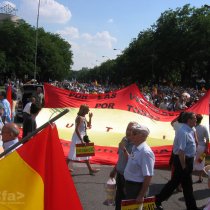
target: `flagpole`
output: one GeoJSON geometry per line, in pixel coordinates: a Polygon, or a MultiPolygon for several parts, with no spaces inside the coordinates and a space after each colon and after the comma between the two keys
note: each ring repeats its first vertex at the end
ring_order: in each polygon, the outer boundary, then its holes
{"type": "Polygon", "coordinates": [[[20,145],[25,143],[33,136],[46,127],[50,124],[52,123],[70,111],[67,109],[65,109],[65,110],[53,118],[51,119],[47,122],[38,128],[34,131],[32,132],[28,135],[23,138],[15,144],[10,147],[6,150],[0,154],[0,158],[1,158],[16,148],[20,145]]]}
{"type": "Polygon", "coordinates": [[[37,54],[38,40],[38,32],[39,18],[40,3],[40,0],[38,2],[38,10],[37,15],[36,28],[36,32],[35,47],[35,56],[34,71],[34,79],[36,80],[37,65],[37,54]]]}

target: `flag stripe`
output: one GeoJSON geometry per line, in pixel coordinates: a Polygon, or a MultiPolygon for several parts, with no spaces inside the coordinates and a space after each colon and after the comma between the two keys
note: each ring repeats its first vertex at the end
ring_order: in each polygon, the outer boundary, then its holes
{"type": "Polygon", "coordinates": [[[49,125],[49,126],[35,136],[27,143],[24,146],[19,148],[18,152],[23,159],[36,171],[37,171],[42,178],[44,183],[44,210],[56,210],[60,209],[65,210],[74,209],[78,210],[82,209],[80,201],[71,177],[66,164],[63,151],[58,137],[57,127],[49,125]]]}
{"type": "MultiPolygon", "coordinates": [[[[145,125],[149,128],[150,134],[148,138],[148,142],[150,146],[155,146],[172,145],[175,133],[174,129],[169,122],[158,121],[152,120],[147,117],[139,115],[129,112],[122,110],[117,110],[107,109],[103,110],[99,109],[90,109],[93,114],[92,125],[91,129],[86,130],[91,141],[93,141],[95,145],[104,146],[109,146],[118,147],[119,143],[125,134],[126,127],[130,121],[135,121],[145,125]]],[[[60,119],[56,121],[60,138],[66,140],[71,140],[75,127],[75,117],[78,111],[78,108],[69,108],[70,111],[64,116],[60,119]]],[[[52,110],[47,108],[43,108],[37,118],[37,124],[40,126],[46,122],[52,115],[52,110]]],[[[205,125],[208,129],[209,123],[209,116],[203,115],[202,125],[205,125]]]]}
{"type": "Polygon", "coordinates": [[[1,179],[0,186],[0,192],[1,196],[0,203],[0,209],[2,210],[6,209],[19,210],[40,210],[44,209],[44,204],[43,200],[44,194],[44,184],[42,179],[39,174],[30,167],[19,155],[15,150],[14,152],[8,155],[8,156],[1,160],[0,165],[0,181],[1,179]]]}
{"type": "MultiPolygon", "coordinates": [[[[151,119],[154,120],[169,122],[173,120],[177,116],[179,115],[179,112],[171,112],[164,110],[158,108],[145,99],[144,95],[140,92],[136,84],[133,84],[124,88],[120,90],[108,93],[102,94],[87,94],[79,93],[59,88],[53,86],[49,84],[45,83],[44,85],[45,93],[45,108],[56,108],[73,107],[78,108],[82,104],[87,103],[91,108],[104,109],[118,109],[127,111],[135,113],[141,115],[146,116],[151,119]],[[53,100],[56,98],[58,100],[53,100]]],[[[210,90],[208,90],[206,94],[195,104],[188,110],[196,113],[208,115],[209,113],[209,109],[210,90]]]]}

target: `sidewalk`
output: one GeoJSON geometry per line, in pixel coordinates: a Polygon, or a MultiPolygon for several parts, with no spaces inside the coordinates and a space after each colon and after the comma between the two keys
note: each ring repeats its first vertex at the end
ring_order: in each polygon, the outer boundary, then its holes
{"type": "MultiPolygon", "coordinates": [[[[90,176],[87,169],[85,164],[81,163],[74,163],[74,171],[72,174],[73,179],[82,204],[84,210],[112,210],[116,209],[112,206],[107,206],[103,203],[106,199],[105,184],[109,177],[109,174],[113,166],[98,165],[94,166],[101,169],[99,173],[94,176],[90,176]]],[[[155,169],[155,175],[152,180],[150,188],[150,195],[155,195],[161,190],[163,186],[170,178],[171,172],[166,170],[155,169]]],[[[203,183],[197,184],[193,184],[194,193],[198,207],[205,205],[210,197],[210,191],[207,187],[207,182],[208,180],[205,176],[203,183]]],[[[183,193],[174,193],[167,201],[163,203],[164,210],[185,210],[185,204],[183,196],[183,193]]],[[[193,176],[193,181],[197,180],[197,176],[193,176]]]]}

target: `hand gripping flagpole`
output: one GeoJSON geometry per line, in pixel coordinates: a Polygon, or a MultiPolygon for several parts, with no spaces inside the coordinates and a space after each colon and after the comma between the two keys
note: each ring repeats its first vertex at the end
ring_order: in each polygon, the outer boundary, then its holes
{"type": "Polygon", "coordinates": [[[56,116],[51,119],[41,126],[34,131],[29,134],[16,143],[0,154],[0,158],[1,158],[6,155],[10,152],[16,148],[20,145],[25,143],[32,137],[40,131],[46,127],[50,124],[52,123],[70,111],[67,109],[65,109],[65,110],[56,116]]]}

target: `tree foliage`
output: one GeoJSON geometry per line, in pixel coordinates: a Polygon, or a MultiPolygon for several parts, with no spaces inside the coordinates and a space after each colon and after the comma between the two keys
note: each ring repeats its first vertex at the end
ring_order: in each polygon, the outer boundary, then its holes
{"type": "MultiPolygon", "coordinates": [[[[208,7],[194,8],[188,4],[180,8],[175,9],[177,10],[168,10],[162,13],[154,25],[153,25],[148,29],[139,33],[137,38],[132,40],[128,47],[124,50],[122,54],[114,60],[108,60],[100,66],[87,71],[86,77],[89,78],[89,75],[95,73],[95,78],[103,77],[104,79],[108,78],[115,83],[120,84],[120,83],[129,84],[133,82],[138,82],[142,84],[151,83],[160,83],[163,79],[169,81],[184,85],[192,85],[196,79],[202,78],[209,79],[210,77],[210,25],[210,11],[208,7]],[[108,66],[105,70],[104,66],[108,66]]],[[[79,74],[77,79],[80,79],[79,74]]]]}
{"type": "MultiPolygon", "coordinates": [[[[24,78],[25,75],[27,75],[29,79],[34,77],[35,65],[36,36],[36,29],[23,21],[21,21],[18,23],[14,23],[9,20],[0,22],[0,32],[1,36],[0,43],[0,74],[7,77],[12,78],[16,77],[19,78],[24,78]]],[[[49,79],[53,79],[61,80],[67,77],[70,73],[70,68],[73,63],[72,58],[71,45],[60,37],[59,35],[45,32],[43,28],[39,28],[37,32],[38,36],[37,49],[36,76],[38,80],[43,81],[48,81],[49,79]]]]}

